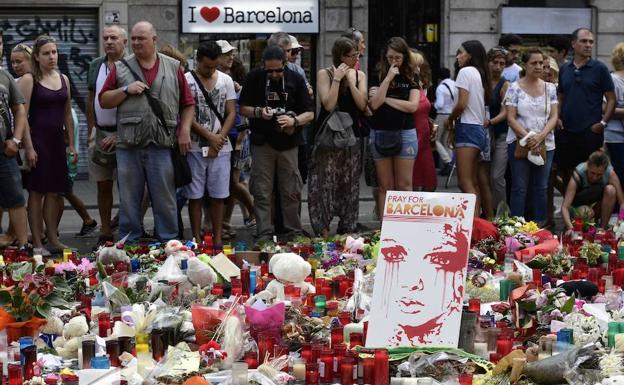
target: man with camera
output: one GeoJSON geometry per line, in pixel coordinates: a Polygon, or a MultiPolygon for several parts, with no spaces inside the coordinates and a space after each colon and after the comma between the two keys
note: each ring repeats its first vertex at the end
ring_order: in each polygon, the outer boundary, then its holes
{"type": "Polygon", "coordinates": [[[292,236],[300,234],[302,230],[299,208],[303,184],[298,168],[298,146],[303,142],[302,127],[312,121],[314,117],[312,101],[308,94],[304,79],[286,67],[287,61],[286,52],[279,46],[273,45],[266,48],[263,54],[264,67],[255,69],[248,74],[240,97],[241,113],[250,119],[252,162],[250,186],[251,193],[254,197],[257,226],[257,236],[262,239],[270,239],[275,231],[271,222],[271,199],[274,181],[277,176],[284,228],[292,236]]]}

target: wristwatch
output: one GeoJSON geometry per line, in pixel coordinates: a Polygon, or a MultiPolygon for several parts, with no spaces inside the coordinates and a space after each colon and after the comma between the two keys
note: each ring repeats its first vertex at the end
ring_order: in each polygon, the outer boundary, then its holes
{"type": "Polygon", "coordinates": [[[17,146],[20,147],[22,143],[22,140],[15,137],[12,137],[11,140],[15,143],[16,143],[17,146]]]}
{"type": "Polygon", "coordinates": [[[606,121],[602,120],[599,122],[605,129],[607,127],[608,123],[606,121]]]}
{"type": "Polygon", "coordinates": [[[298,121],[296,116],[294,117],[293,118],[294,121],[293,126],[295,128],[297,128],[299,125],[298,121]]]}
{"type": "Polygon", "coordinates": [[[128,85],[125,85],[122,89],[122,91],[125,93],[123,94],[129,95],[128,89],[128,85]]]}

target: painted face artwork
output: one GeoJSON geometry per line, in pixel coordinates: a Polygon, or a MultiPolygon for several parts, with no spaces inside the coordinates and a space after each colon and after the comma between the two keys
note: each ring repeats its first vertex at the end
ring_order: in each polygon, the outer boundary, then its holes
{"type": "Polygon", "coordinates": [[[449,199],[448,194],[429,194],[419,193],[420,196],[432,196],[439,199],[425,199],[390,203],[386,204],[373,298],[373,302],[382,305],[371,310],[369,331],[374,330],[370,346],[380,345],[389,346],[421,346],[425,345],[456,346],[461,316],[467,260],[470,244],[470,236],[472,221],[472,207],[469,199],[464,199],[465,195],[461,193],[461,198],[449,199]],[[376,326],[383,326],[380,331],[376,326]]]}

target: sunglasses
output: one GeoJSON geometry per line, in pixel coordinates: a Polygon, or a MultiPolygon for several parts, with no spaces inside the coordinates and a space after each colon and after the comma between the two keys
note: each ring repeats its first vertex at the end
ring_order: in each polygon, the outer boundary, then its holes
{"type": "Polygon", "coordinates": [[[29,55],[31,55],[32,51],[32,50],[28,45],[20,43],[15,46],[12,51],[15,52],[25,52],[29,55]]]}
{"type": "Polygon", "coordinates": [[[281,68],[277,69],[265,69],[265,71],[267,74],[276,73],[280,73],[284,72],[284,68],[281,68]]]}
{"type": "Polygon", "coordinates": [[[496,53],[500,53],[504,55],[508,55],[509,51],[507,49],[500,47],[495,47],[491,49],[491,51],[496,53]]]}
{"type": "Polygon", "coordinates": [[[40,36],[35,42],[34,46],[38,48],[46,44],[51,43],[56,43],[56,39],[52,37],[46,36],[40,36]]]}

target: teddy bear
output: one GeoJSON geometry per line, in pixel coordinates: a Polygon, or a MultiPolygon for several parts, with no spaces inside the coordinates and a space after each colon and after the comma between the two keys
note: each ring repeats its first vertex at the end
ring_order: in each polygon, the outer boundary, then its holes
{"type": "Polygon", "coordinates": [[[79,349],[81,345],[81,338],[89,332],[89,327],[85,316],[81,315],[73,318],[63,327],[63,331],[61,336],[54,340],[53,345],[57,352],[61,357],[66,359],[73,358],[77,358],[79,349]]]}
{"type": "Polygon", "coordinates": [[[252,303],[258,299],[269,301],[276,299],[281,300],[285,300],[284,289],[284,285],[291,283],[301,288],[301,296],[305,296],[309,293],[315,293],[315,287],[304,280],[311,274],[311,265],[300,256],[294,253],[280,253],[272,256],[269,262],[269,268],[275,278],[268,284],[264,290],[250,299],[247,303],[252,303]]]}
{"type": "Polygon", "coordinates": [[[195,254],[188,246],[184,245],[181,241],[177,240],[171,240],[166,243],[164,250],[167,257],[173,255],[178,261],[181,259],[188,259],[195,256],[195,254]]]}

